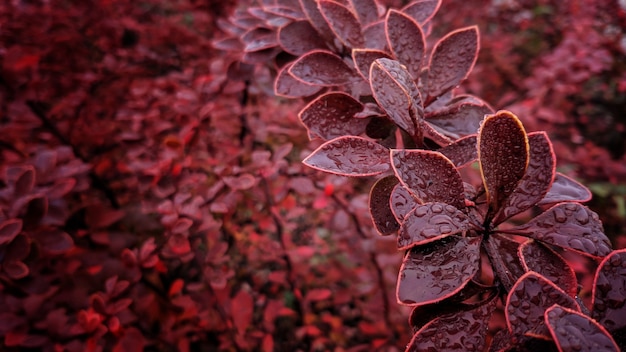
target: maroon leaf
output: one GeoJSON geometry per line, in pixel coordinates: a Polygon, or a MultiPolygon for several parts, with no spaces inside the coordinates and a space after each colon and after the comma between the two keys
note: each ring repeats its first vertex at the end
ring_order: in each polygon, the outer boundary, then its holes
{"type": "Polygon", "coordinates": [[[369,74],[371,65],[376,59],[383,58],[391,59],[391,56],[386,52],[381,50],[369,49],[353,49],[352,54],[353,60],[358,71],[365,79],[369,79],[369,74]]]}
{"type": "Polygon", "coordinates": [[[621,249],[613,252],[601,261],[598,267],[594,280],[592,297],[593,317],[611,332],[626,328],[626,249],[621,249]]]}
{"type": "Polygon", "coordinates": [[[386,35],[385,30],[385,20],[380,20],[363,27],[363,35],[365,39],[365,47],[370,49],[381,50],[385,50],[387,43],[386,35]]]}
{"type": "Polygon", "coordinates": [[[528,167],[524,176],[510,196],[505,201],[499,212],[492,221],[496,224],[503,222],[507,219],[528,209],[537,204],[547,193],[551,186],[554,179],[556,164],[556,158],[552,148],[551,142],[545,132],[529,133],[528,138],[530,152],[528,167]]]}
{"type": "Polygon", "coordinates": [[[506,269],[511,273],[512,277],[517,278],[521,277],[526,271],[526,270],[521,261],[519,254],[520,243],[516,241],[509,239],[510,236],[506,236],[496,233],[495,233],[489,237],[489,241],[495,242],[495,247],[506,265],[506,269]]]}
{"type": "Polygon", "coordinates": [[[418,107],[419,101],[415,101],[410,92],[406,84],[412,84],[410,74],[396,61],[383,58],[377,60],[371,65],[369,77],[373,95],[377,102],[381,107],[398,126],[403,129],[412,136],[415,136],[417,132],[418,107]]]}
{"type": "Polygon", "coordinates": [[[65,232],[61,230],[56,229],[52,229],[47,231],[40,231],[35,235],[33,235],[44,251],[53,254],[60,254],[65,252],[69,250],[73,247],[74,243],[72,238],[65,232]]]}
{"type": "Polygon", "coordinates": [[[558,347],[559,351],[579,351],[583,352],[610,351],[620,352],[620,350],[616,343],[605,328],[592,319],[574,310],[555,305],[546,310],[545,315],[545,321],[554,340],[558,347]]]}
{"type": "Polygon", "coordinates": [[[602,224],[598,217],[598,215],[586,207],[577,203],[559,203],[531,220],[526,224],[502,231],[503,232],[527,236],[546,243],[575,251],[582,254],[593,257],[603,257],[607,255],[611,252],[611,243],[607,237],[603,232],[602,224]]]}
{"type": "Polygon", "coordinates": [[[528,240],[519,247],[519,256],[526,271],[535,271],[553,282],[565,292],[575,299],[577,293],[578,285],[575,273],[563,257],[549,248],[539,242],[532,240],[528,240]]]}
{"type": "Polygon", "coordinates": [[[293,63],[289,71],[295,78],[307,83],[315,85],[328,86],[339,85],[348,83],[356,75],[351,68],[338,56],[332,52],[320,50],[316,50],[302,56],[293,63]]]}
{"type": "Polygon", "coordinates": [[[275,47],[278,43],[277,41],[276,32],[273,30],[265,28],[254,28],[244,34],[241,39],[244,44],[244,52],[255,52],[275,47]]]}
{"type": "Polygon", "coordinates": [[[18,280],[28,276],[29,272],[29,269],[27,265],[20,261],[4,261],[2,268],[4,271],[11,279],[18,280]]]}
{"type": "Polygon", "coordinates": [[[0,245],[11,242],[22,230],[22,219],[10,219],[3,221],[0,225],[0,245]]]}
{"type": "Polygon", "coordinates": [[[427,116],[427,121],[432,125],[436,126],[438,131],[454,139],[464,136],[477,133],[480,125],[486,115],[494,113],[491,107],[485,104],[480,104],[473,102],[460,101],[449,106],[432,114],[427,116]]]}
{"type": "Polygon", "coordinates": [[[419,24],[423,24],[431,19],[435,14],[439,8],[441,4],[441,0],[418,0],[408,4],[403,9],[402,7],[402,12],[408,15],[418,22],[419,24]]]}
{"type": "Polygon", "coordinates": [[[414,334],[405,351],[483,351],[486,343],[486,336],[485,331],[487,330],[491,316],[496,307],[497,300],[493,298],[473,309],[460,311],[455,313],[439,317],[431,321],[414,334]]]}
{"type": "Polygon", "coordinates": [[[378,20],[378,6],[375,0],[350,0],[350,2],[355,11],[362,26],[367,25],[378,20]]]}
{"type": "Polygon", "coordinates": [[[386,20],[386,34],[388,43],[391,50],[394,55],[399,62],[405,65],[413,80],[415,80],[420,77],[425,48],[425,39],[420,26],[417,22],[407,15],[395,10],[390,10],[387,15],[386,20]]]}
{"type": "Polygon", "coordinates": [[[244,45],[240,40],[238,37],[228,37],[222,39],[213,41],[212,44],[213,47],[219,50],[230,51],[243,51],[244,47],[244,45]]]}
{"type": "Polygon", "coordinates": [[[478,159],[477,144],[477,135],[470,135],[457,140],[451,144],[437,150],[439,152],[451,160],[456,167],[461,167],[478,159]]]}
{"type": "Polygon", "coordinates": [[[473,26],[453,31],[440,40],[435,46],[430,60],[427,84],[427,91],[430,98],[437,97],[443,93],[455,87],[468,76],[476,61],[479,47],[478,38],[479,38],[477,26],[473,26]]]}
{"type": "Polygon", "coordinates": [[[402,222],[409,213],[419,204],[412,194],[401,184],[397,184],[394,188],[389,199],[391,209],[398,222],[402,222]]]}
{"type": "Polygon", "coordinates": [[[320,11],[317,4],[317,0],[299,0],[303,11],[310,23],[325,40],[331,42],[333,38],[333,34],[324,17],[320,11]]]}
{"type": "Polygon", "coordinates": [[[326,140],[346,135],[358,135],[364,132],[367,125],[370,119],[354,118],[355,115],[363,110],[364,106],[358,101],[347,94],[339,92],[332,92],[320,96],[306,106],[299,114],[300,119],[310,132],[326,140]]]}
{"type": "Polygon", "coordinates": [[[369,196],[369,210],[376,229],[382,235],[388,235],[397,231],[400,227],[391,209],[390,204],[390,197],[394,187],[398,185],[398,180],[393,174],[380,179],[372,186],[369,196]]]}
{"type": "Polygon", "coordinates": [[[244,63],[254,65],[261,64],[265,64],[269,61],[273,60],[277,54],[282,50],[275,46],[270,48],[262,50],[251,52],[245,52],[241,60],[244,63]]]}
{"type": "Polygon", "coordinates": [[[320,11],[333,32],[344,45],[350,48],[362,48],[365,44],[359,21],[353,12],[345,6],[337,2],[330,0],[320,0],[318,4],[320,11]]]}
{"type": "Polygon", "coordinates": [[[558,172],[557,172],[550,189],[545,196],[539,203],[539,205],[553,204],[566,201],[581,202],[585,202],[591,199],[592,195],[588,188],[578,182],[567,176],[558,172]]]}
{"type": "Polygon", "coordinates": [[[264,8],[268,13],[287,18],[293,20],[299,20],[304,19],[304,15],[301,8],[300,8],[298,3],[293,1],[289,1],[282,4],[277,4],[277,6],[267,6],[264,8]]]}
{"type": "Polygon", "coordinates": [[[398,249],[407,249],[413,246],[425,244],[451,235],[463,233],[473,227],[465,214],[453,206],[443,203],[424,203],[426,204],[416,206],[405,218],[401,224],[398,236],[398,249]]]}
{"type": "Polygon", "coordinates": [[[432,151],[420,150],[392,150],[391,155],[393,168],[398,178],[407,189],[423,202],[440,202],[449,204],[459,209],[465,209],[464,187],[460,174],[452,162],[440,153],[432,151]]]}
{"type": "Polygon", "coordinates": [[[287,52],[296,56],[300,56],[310,51],[317,49],[326,49],[327,47],[324,40],[310,23],[309,21],[304,20],[292,22],[279,29],[278,36],[278,40],[283,49],[287,52]]]}
{"type": "Polygon", "coordinates": [[[325,143],[303,160],[303,163],[315,169],[346,176],[370,176],[379,174],[389,170],[389,151],[381,145],[361,137],[347,136],[334,139],[325,143]]]}
{"type": "Polygon", "coordinates": [[[397,299],[400,304],[416,306],[437,302],[454,295],[466,285],[478,271],[480,254],[480,237],[466,238],[450,236],[441,240],[422,246],[418,246],[411,248],[403,259],[397,283],[397,299]]]}
{"type": "Polygon", "coordinates": [[[29,194],[33,190],[35,183],[35,169],[31,166],[22,171],[22,172],[17,178],[15,182],[14,195],[15,198],[21,197],[29,194]]]}
{"type": "Polygon", "coordinates": [[[289,71],[291,64],[286,64],[278,73],[274,85],[275,94],[279,96],[290,98],[296,98],[310,96],[316,93],[323,88],[320,86],[306,83],[293,77],[289,71]]]}
{"type": "Polygon", "coordinates": [[[480,129],[478,137],[478,149],[479,161],[488,201],[492,211],[497,211],[509,195],[513,192],[525,173],[528,163],[529,156],[527,135],[521,123],[517,117],[508,111],[500,111],[495,114],[486,117],[480,129]]]}
{"type": "Polygon", "coordinates": [[[544,322],[544,312],[555,303],[572,309],[581,310],[575,300],[549,280],[534,272],[528,272],[521,277],[515,284],[508,295],[505,310],[505,314],[508,328],[512,335],[521,338],[522,336],[545,337],[550,337],[544,322]]]}

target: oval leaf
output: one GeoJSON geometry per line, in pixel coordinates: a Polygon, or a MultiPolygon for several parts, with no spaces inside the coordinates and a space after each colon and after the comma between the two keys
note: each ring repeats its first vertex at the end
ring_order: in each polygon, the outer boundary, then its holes
{"type": "Polygon", "coordinates": [[[577,203],[559,203],[538,216],[532,219],[526,224],[502,231],[525,236],[553,245],[563,248],[572,250],[587,256],[596,257],[603,257],[607,255],[611,252],[611,243],[607,237],[603,232],[602,224],[597,214],[586,207],[577,203]]]}
{"type": "Polygon", "coordinates": [[[289,98],[297,98],[310,96],[320,91],[322,87],[318,85],[314,85],[303,82],[293,77],[289,71],[291,64],[286,64],[278,73],[274,85],[274,90],[276,95],[289,98]]]}
{"type": "Polygon", "coordinates": [[[593,312],[593,317],[611,332],[626,328],[626,249],[621,249],[613,252],[601,261],[598,267],[594,280],[592,300],[593,312]]]}
{"type": "Polygon", "coordinates": [[[574,310],[559,306],[555,305],[545,311],[545,320],[551,334],[560,351],[578,351],[582,352],[611,351],[619,352],[620,350],[616,343],[605,328],[592,319],[574,310]]]}
{"type": "Polygon", "coordinates": [[[479,41],[478,28],[473,26],[454,31],[450,33],[443,38],[435,45],[430,61],[427,82],[427,90],[429,99],[437,97],[444,93],[459,85],[469,74],[476,61],[479,48],[479,41]]]}
{"type": "Polygon", "coordinates": [[[433,303],[452,296],[463,288],[475,275],[478,271],[480,254],[480,237],[466,238],[451,236],[423,246],[417,246],[410,249],[404,258],[401,266],[397,283],[397,299],[400,304],[415,306],[433,303]]]}
{"type": "Polygon", "coordinates": [[[369,196],[369,210],[376,229],[382,235],[389,235],[397,231],[400,227],[400,226],[390,207],[390,197],[393,190],[398,183],[397,178],[393,175],[392,175],[379,179],[372,187],[369,196]]]}
{"type": "Polygon", "coordinates": [[[507,111],[499,111],[498,113],[486,117],[480,129],[478,137],[478,151],[480,167],[488,201],[491,207],[490,211],[497,211],[505,200],[515,189],[518,183],[524,175],[528,164],[529,145],[526,133],[519,119],[513,114],[507,111]]]}
{"type": "Polygon", "coordinates": [[[398,178],[407,189],[423,202],[439,202],[446,203],[460,209],[465,209],[464,188],[460,174],[452,162],[440,153],[432,151],[420,150],[391,150],[392,166],[398,178]]]}
{"type": "Polygon", "coordinates": [[[323,144],[310,155],[302,161],[303,163],[315,169],[346,176],[370,176],[382,173],[389,170],[389,151],[381,145],[360,137],[346,136],[334,139],[323,144]]]}
{"type": "Polygon", "coordinates": [[[241,39],[244,45],[244,52],[256,52],[274,47],[278,44],[277,39],[276,32],[273,30],[265,28],[254,28],[242,35],[241,39]]]}
{"type": "Polygon", "coordinates": [[[369,80],[369,74],[371,65],[376,59],[383,58],[391,59],[391,56],[386,52],[381,50],[369,49],[353,49],[352,53],[352,57],[359,74],[361,74],[364,79],[369,80]]]}
{"type": "Polygon", "coordinates": [[[401,184],[397,184],[394,188],[389,199],[391,209],[398,222],[402,222],[409,213],[419,204],[412,194],[401,184]]]}
{"type": "Polygon", "coordinates": [[[362,26],[367,25],[378,20],[378,6],[376,0],[349,0],[352,5],[362,26]]]}
{"type": "Polygon", "coordinates": [[[444,203],[427,203],[422,205],[417,205],[414,210],[408,214],[400,226],[400,230],[398,236],[398,249],[407,249],[413,246],[425,244],[454,234],[458,234],[466,231],[472,228],[471,224],[466,215],[455,207],[444,203]]]}
{"type": "Polygon", "coordinates": [[[554,283],[573,298],[577,295],[578,284],[574,270],[570,266],[563,257],[546,246],[533,240],[528,240],[521,245],[519,249],[519,256],[526,271],[533,271],[540,274],[554,283]]]}
{"type": "Polygon", "coordinates": [[[306,106],[299,114],[300,119],[310,132],[327,140],[346,135],[358,135],[364,132],[366,127],[370,119],[354,118],[355,115],[363,110],[363,105],[348,94],[337,92],[332,92],[320,96],[306,106]]]}
{"type": "Polygon", "coordinates": [[[11,242],[22,230],[22,219],[10,219],[3,221],[0,225],[0,245],[11,242]]]}
{"type": "Polygon", "coordinates": [[[439,152],[448,158],[458,168],[470,163],[478,159],[477,144],[477,135],[470,135],[457,140],[451,144],[437,150],[439,152]]]}
{"type": "Polygon", "coordinates": [[[371,49],[381,50],[385,50],[387,43],[386,35],[385,30],[385,20],[380,20],[363,27],[363,35],[365,39],[365,47],[371,49]]]}
{"type": "Polygon", "coordinates": [[[315,28],[322,38],[324,38],[328,42],[332,42],[334,36],[324,17],[320,11],[317,4],[317,0],[299,0],[302,9],[306,17],[309,21],[311,25],[315,28]]]}
{"type": "Polygon", "coordinates": [[[307,83],[315,85],[328,86],[339,85],[349,83],[354,76],[353,70],[338,56],[332,52],[320,50],[316,50],[302,56],[293,63],[289,71],[295,78],[307,83]]]}
{"type": "Polygon", "coordinates": [[[539,203],[539,205],[553,204],[567,201],[580,202],[587,202],[593,197],[589,189],[580,183],[565,175],[557,172],[550,189],[545,196],[539,203]]]}
{"type": "Polygon", "coordinates": [[[365,44],[359,21],[353,12],[345,6],[337,2],[329,0],[321,0],[318,4],[320,12],[321,12],[332,31],[341,42],[346,46],[350,48],[362,48],[365,44]]]}
{"type": "Polygon", "coordinates": [[[420,26],[417,22],[407,15],[395,10],[390,10],[387,15],[386,20],[386,35],[389,46],[392,52],[398,61],[405,65],[413,80],[416,80],[421,74],[422,61],[425,49],[425,38],[420,26]]]}
{"type": "Polygon", "coordinates": [[[326,49],[327,47],[325,41],[320,36],[310,23],[309,21],[294,21],[279,29],[278,38],[279,43],[283,49],[285,51],[296,56],[300,56],[310,51],[317,49],[326,49]]]}
{"type": "Polygon", "coordinates": [[[454,139],[477,133],[481,123],[487,114],[492,114],[493,110],[488,105],[462,101],[453,104],[443,109],[429,115],[426,118],[429,123],[437,128],[438,131],[454,139]]]}
{"type": "Polygon", "coordinates": [[[431,19],[435,14],[439,8],[441,4],[441,0],[419,0],[411,3],[402,8],[402,12],[408,15],[420,24],[423,24],[431,19]]]}

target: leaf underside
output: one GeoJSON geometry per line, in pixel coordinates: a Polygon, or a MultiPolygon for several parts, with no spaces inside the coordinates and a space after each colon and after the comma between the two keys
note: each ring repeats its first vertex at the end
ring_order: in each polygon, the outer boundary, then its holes
{"type": "Polygon", "coordinates": [[[407,215],[401,225],[398,237],[398,249],[407,249],[416,245],[422,245],[454,234],[458,234],[466,231],[472,228],[470,221],[464,213],[453,206],[443,203],[428,203],[421,205],[417,205],[414,210],[407,215]]]}
{"type": "Polygon", "coordinates": [[[394,188],[398,185],[398,181],[394,174],[380,179],[371,187],[369,198],[369,208],[372,219],[376,229],[382,235],[388,235],[397,231],[401,227],[390,207],[390,197],[394,188]]]}
{"type": "Polygon", "coordinates": [[[341,92],[332,92],[320,96],[306,106],[299,114],[300,119],[310,132],[326,140],[347,135],[358,135],[364,132],[366,127],[369,122],[368,118],[362,119],[356,118],[353,116],[363,110],[363,105],[358,101],[349,95],[341,92]]]}
{"type": "Polygon", "coordinates": [[[545,311],[545,320],[551,334],[560,351],[579,351],[583,352],[610,351],[618,352],[619,348],[605,328],[592,319],[574,310],[555,305],[545,311]]]}
{"type": "Polygon", "coordinates": [[[389,151],[381,145],[361,137],[347,136],[343,136],[329,141],[323,144],[310,155],[303,160],[303,163],[315,169],[346,176],[371,176],[379,174],[389,170],[389,151]]]}
{"type": "Polygon", "coordinates": [[[569,265],[562,256],[552,250],[539,242],[533,240],[529,240],[520,245],[520,257],[526,271],[533,271],[540,274],[554,283],[570,296],[575,298],[578,288],[578,284],[574,270],[569,265]]]}
{"type": "Polygon", "coordinates": [[[593,306],[592,317],[612,332],[626,328],[626,249],[621,249],[613,252],[605,258],[602,261],[598,267],[594,281],[592,306],[593,306]]]}

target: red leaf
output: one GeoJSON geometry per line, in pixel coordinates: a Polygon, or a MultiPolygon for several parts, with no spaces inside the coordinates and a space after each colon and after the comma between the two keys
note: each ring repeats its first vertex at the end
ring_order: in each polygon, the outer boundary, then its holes
{"type": "Polygon", "coordinates": [[[588,188],[578,182],[567,176],[558,172],[557,172],[550,189],[545,196],[539,203],[539,205],[553,204],[567,201],[580,202],[584,202],[589,201],[592,197],[592,195],[588,188]]]}
{"type": "Polygon", "coordinates": [[[123,218],[125,214],[123,210],[115,210],[108,208],[101,204],[95,204],[86,207],[85,221],[90,228],[95,229],[100,229],[105,228],[115,223],[123,218]]]}
{"type": "Polygon", "coordinates": [[[443,203],[427,203],[422,205],[417,205],[414,210],[407,215],[401,225],[398,235],[398,249],[404,250],[414,246],[421,245],[441,239],[451,235],[458,234],[469,230],[473,227],[465,214],[453,206],[443,203]]]}
{"type": "Polygon", "coordinates": [[[277,39],[276,32],[272,30],[265,28],[253,28],[241,36],[241,39],[244,44],[244,52],[256,52],[272,48],[278,44],[277,39]]]}
{"type": "Polygon", "coordinates": [[[439,8],[441,4],[441,0],[419,0],[412,2],[402,8],[402,12],[408,15],[420,24],[423,24],[431,19],[435,14],[439,8]]]}
{"type": "Polygon", "coordinates": [[[476,61],[479,47],[478,38],[479,38],[477,26],[473,26],[454,31],[450,33],[443,38],[435,45],[430,61],[427,82],[427,90],[429,99],[437,97],[457,86],[468,76],[476,61]]]}
{"type": "Polygon", "coordinates": [[[623,329],[626,325],[626,295],[624,289],[626,286],[626,249],[621,249],[613,252],[601,261],[599,265],[594,279],[592,300],[593,312],[593,317],[611,332],[623,329]]]}
{"type": "Polygon", "coordinates": [[[545,311],[545,321],[549,328],[551,334],[560,351],[583,351],[587,352],[604,351],[610,351],[619,352],[620,350],[615,341],[602,325],[594,320],[574,310],[555,305],[545,311]]]}
{"type": "Polygon", "coordinates": [[[390,197],[394,187],[398,184],[398,180],[393,174],[380,179],[372,186],[369,196],[369,210],[375,227],[379,234],[384,235],[389,235],[397,231],[400,227],[390,207],[390,197]]]}
{"type": "Polygon", "coordinates": [[[324,40],[318,33],[309,21],[295,21],[279,29],[278,36],[278,40],[283,49],[287,52],[296,56],[300,56],[310,51],[317,49],[327,49],[327,46],[324,40]]]}
{"type": "Polygon", "coordinates": [[[0,245],[11,242],[22,230],[22,219],[10,219],[3,221],[0,225],[0,245]]]}
{"type": "Polygon", "coordinates": [[[37,241],[41,246],[44,251],[53,254],[60,254],[66,252],[71,249],[74,245],[73,239],[70,235],[63,231],[58,229],[51,229],[38,232],[35,237],[37,241]]]}
{"type": "Polygon", "coordinates": [[[364,138],[358,137],[347,136],[345,137],[339,137],[325,143],[303,160],[303,163],[315,169],[346,176],[371,176],[382,173],[389,170],[389,151],[385,147],[364,138]]]}
{"type": "Polygon", "coordinates": [[[372,63],[377,59],[384,58],[391,59],[391,56],[386,52],[381,50],[369,49],[352,49],[352,57],[356,67],[358,71],[364,79],[369,79],[370,68],[372,63]]]}
{"type": "Polygon", "coordinates": [[[378,6],[376,0],[349,0],[356,13],[358,17],[360,24],[363,26],[367,25],[377,20],[378,20],[378,6]]]}
{"type": "Polygon", "coordinates": [[[519,256],[526,271],[535,271],[553,282],[569,295],[575,298],[578,290],[578,284],[575,272],[568,264],[563,257],[546,246],[533,240],[528,240],[519,247],[519,256]]]}
{"type": "Polygon", "coordinates": [[[334,35],[332,31],[328,25],[317,4],[317,0],[300,0],[300,4],[307,18],[311,24],[323,38],[327,41],[332,42],[334,35]]]}
{"type": "Polygon", "coordinates": [[[417,22],[407,15],[395,10],[390,10],[387,15],[386,20],[386,35],[389,46],[396,59],[405,66],[411,77],[415,80],[420,77],[425,48],[425,38],[420,26],[417,22]]]}
{"type": "Polygon", "coordinates": [[[9,261],[5,260],[3,264],[2,268],[7,275],[14,280],[18,280],[25,277],[29,275],[29,268],[23,262],[19,261],[9,261]]]}
{"type": "Polygon", "coordinates": [[[297,98],[310,96],[318,92],[323,87],[303,82],[293,77],[289,71],[291,67],[291,63],[284,66],[277,74],[274,84],[274,90],[276,95],[288,98],[297,98]]]}
{"type": "Polygon", "coordinates": [[[439,128],[437,130],[446,135],[454,139],[465,136],[477,133],[481,123],[484,119],[486,115],[493,113],[493,109],[483,101],[477,102],[472,99],[462,99],[448,105],[444,108],[433,113],[427,115],[426,119],[431,124],[439,128]]]}
{"type": "Polygon", "coordinates": [[[308,301],[319,301],[329,299],[332,295],[332,294],[331,290],[327,289],[312,289],[307,292],[305,296],[305,300],[308,301]]]}
{"type": "Polygon", "coordinates": [[[477,144],[477,135],[470,135],[457,140],[451,144],[436,150],[445,156],[458,168],[470,163],[478,159],[477,144]]]}
{"type": "Polygon", "coordinates": [[[344,45],[350,48],[360,48],[364,47],[364,39],[361,30],[361,26],[358,20],[352,11],[345,6],[337,2],[329,0],[320,0],[318,3],[319,9],[332,31],[344,45]]]}
{"type": "Polygon", "coordinates": [[[369,49],[378,50],[385,50],[387,43],[386,35],[385,30],[385,23],[384,19],[371,23],[363,28],[363,35],[365,39],[365,47],[369,49]]]}
{"type": "Polygon", "coordinates": [[[389,200],[391,209],[395,217],[398,222],[402,222],[405,218],[419,203],[414,197],[402,184],[398,184],[393,189],[389,200]]]}
{"type": "Polygon", "coordinates": [[[461,290],[475,275],[479,270],[480,247],[481,237],[465,238],[450,236],[438,241],[421,246],[412,247],[407,253],[402,263],[397,283],[397,298],[399,303],[406,305],[418,306],[437,302],[454,295],[461,290]]]}
{"type": "Polygon", "coordinates": [[[354,71],[338,56],[332,52],[320,50],[315,50],[304,55],[297,59],[289,69],[290,74],[297,79],[303,82],[315,85],[326,86],[340,85],[349,83],[355,76],[354,71]]]}
{"type": "Polygon", "coordinates": [[[359,101],[344,93],[338,92],[332,92],[320,96],[306,106],[299,114],[300,119],[310,132],[326,140],[348,135],[358,135],[364,132],[366,127],[370,119],[355,118],[355,115],[363,110],[364,106],[359,101]]]}
{"type": "Polygon", "coordinates": [[[15,181],[14,192],[14,197],[17,198],[28,195],[33,189],[35,185],[35,172],[34,167],[30,166],[24,170],[15,181]]]}
{"type": "Polygon", "coordinates": [[[251,295],[244,289],[240,289],[236,295],[232,298],[231,305],[232,316],[233,322],[238,333],[241,335],[245,334],[252,321],[253,311],[253,299],[251,295]]]}
{"type": "Polygon", "coordinates": [[[232,189],[235,190],[245,190],[249,189],[253,187],[257,184],[257,179],[251,174],[246,173],[241,175],[235,176],[227,176],[223,177],[224,183],[232,189]]]}
{"type": "Polygon", "coordinates": [[[393,168],[398,178],[404,186],[422,202],[439,202],[448,204],[460,209],[465,209],[464,187],[462,179],[458,171],[452,162],[440,153],[432,151],[420,150],[392,150],[391,155],[393,168]]]}

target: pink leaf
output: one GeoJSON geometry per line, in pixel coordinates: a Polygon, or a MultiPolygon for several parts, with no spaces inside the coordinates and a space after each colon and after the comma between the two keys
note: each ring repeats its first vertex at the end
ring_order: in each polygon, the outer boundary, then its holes
{"type": "Polygon", "coordinates": [[[326,140],[347,135],[358,135],[364,132],[366,127],[370,119],[361,119],[355,118],[355,115],[363,110],[364,106],[359,101],[344,93],[338,92],[332,92],[320,96],[306,106],[299,114],[300,119],[310,132],[326,140]]]}
{"type": "Polygon", "coordinates": [[[370,176],[382,173],[389,170],[389,151],[381,145],[361,137],[344,136],[334,139],[323,144],[309,156],[303,160],[303,163],[315,169],[346,176],[370,176]]]}
{"type": "Polygon", "coordinates": [[[320,50],[316,50],[302,56],[293,63],[289,71],[295,78],[307,83],[315,85],[328,86],[347,84],[354,78],[356,73],[338,56],[332,52],[320,50]]]}
{"type": "Polygon", "coordinates": [[[342,43],[349,48],[360,48],[364,46],[364,39],[361,30],[361,26],[357,18],[353,12],[345,6],[337,2],[329,0],[320,0],[318,3],[319,8],[326,21],[333,32],[342,43]]]}
{"type": "Polygon", "coordinates": [[[407,15],[395,10],[390,10],[387,15],[386,20],[386,35],[389,46],[396,59],[405,66],[411,77],[415,80],[420,77],[425,47],[425,38],[420,26],[417,22],[407,15]]]}

